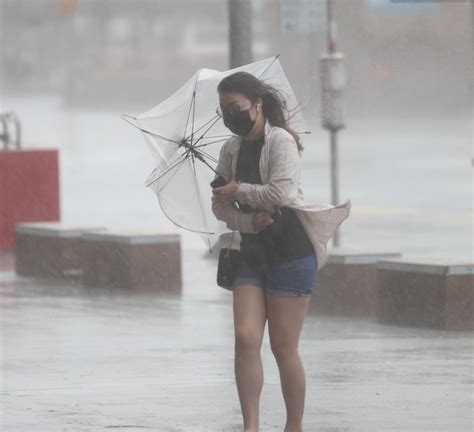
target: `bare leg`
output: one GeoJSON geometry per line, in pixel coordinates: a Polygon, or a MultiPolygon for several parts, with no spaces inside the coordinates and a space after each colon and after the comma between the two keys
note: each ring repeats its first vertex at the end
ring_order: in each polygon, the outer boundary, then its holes
{"type": "Polygon", "coordinates": [[[272,351],[278,364],[283,395],[287,413],[287,419],[284,432],[303,432],[302,425],[304,409],[306,388],[306,378],[303,364],[298,351],[299,338],[310,299],[310,297],[278,297],[267,294],[267,303],[269,334],[272,351]]]}
{"type": "Polygon", "coordinates": [[[260,353],[266,320],[266,308],[264,291],[260,287],[249,285],[240,285],[233,290],[233,304],[235,339],[235,374],[237,387],[243,418],[245,431],[258,432],[259,424],[259,402],[264,380],[263,367],[260,353]]]}

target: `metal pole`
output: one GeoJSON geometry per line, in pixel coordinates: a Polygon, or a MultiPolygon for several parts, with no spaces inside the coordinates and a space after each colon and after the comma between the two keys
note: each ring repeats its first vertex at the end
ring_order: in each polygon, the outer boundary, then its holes
{"type": "MultiPolygon", "coordinates": [[[[336,206],[339,202],[338,171],[338,158],[337,135],[337,130],[330,130],[331,160],[331,178],[332,204],[336,206]]],[[[333,235],[333,242],[334,246],[340,246],[340,234],[338,228],[333,235]]]]}
{"type": "Polygon", "coordinates": [[[228,0],[229,22],[230,68],[238,67],[252,62],[252,13],[250,0],[228,0]]]}
{"type": "MultiPolygon", "coordinates": [[[[330,164],[331,168],[331,194],[332,204],[336,206],[339,202],[338,191],[338,164],[337,133],[337,129],[334,128],[329,129],[330,139],[330,150],[331,160],[330,164]]],[[[329,54],[332,54],[336,52],[336,28],[334,20],[333,22],[332,4],[332,0],[327,0],[327,49],[329,54]]],[[[339,229],[337,229],[333,236],[333,245],[337,247],[340,245],[340,236],[339,229]]]]}
{"type": "Polygon", "coordinates": [[[333,52],[331,42],[331,33],[332,13],[332,5],[331,0],[326,0],[327,21],[326,31],[327,41],[327,49],[328,53],[329,53],[333,52]]]}

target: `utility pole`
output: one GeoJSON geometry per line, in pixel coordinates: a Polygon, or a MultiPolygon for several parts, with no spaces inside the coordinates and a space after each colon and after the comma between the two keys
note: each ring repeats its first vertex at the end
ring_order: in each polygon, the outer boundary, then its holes
{"type": "Polygon", "coordinates": [[[250,0],[228,0],[229,26],[230,64],[230,68],[235,68],[252,62],[252,13],[250,0]]]}
{"type": "MultiPolygon", "coordinates": [[[[322,55],[320,60],[321,92],[322,99],[321,104],[321,113],[322,127],[328,129],[330,134],[331,180],[331,198],[333,206],[339,204],[338,163],[337,132],[341,129],[345,127],[344,119],[343,92],[345,85],[344,55],[336,50],[336,34],[337,30],[336,23],[333,18],[332,0],[326,0],[327,20],[327,53],[322,55]]],[[[334,246],[340,246],[340,235],[338,229],[333,236],[334,246]]]]}

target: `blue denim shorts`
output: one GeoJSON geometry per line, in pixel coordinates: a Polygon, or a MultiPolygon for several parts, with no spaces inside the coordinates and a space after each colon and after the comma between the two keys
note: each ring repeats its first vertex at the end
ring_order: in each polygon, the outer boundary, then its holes
{"type": "Polygon", "coordinates": [[[311,296],[314,290],[318,275],[316,254],[280,263],[274,263],[266,268],[262,266],[256,269],[252,269],[244,260],[241,260],[237,268],[235,278],[233,284],[233,289],[239,285],[252,285],[260,287],[270,294],[281,296],[311,296]]]}

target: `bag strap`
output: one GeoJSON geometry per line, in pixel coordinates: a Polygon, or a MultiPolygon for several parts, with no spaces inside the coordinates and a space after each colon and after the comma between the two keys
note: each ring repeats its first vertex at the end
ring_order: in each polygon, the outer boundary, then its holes
{"type": "MultiPolygon", "coordinates": [[[[233,179],[232,170],[233,159],[233,155],[231,153],[230,157],[229,170],[229,176],[232,180],[233,179]]],[[[230,250],[234,239],[235,231],[232,232],[232,237],[228,247],[227,248],[226,256],[229,256],[230,250]]]]}
{"type": "Polygon", "coordinates": [[[226,256],[228,257],[230,254],[231,245],[232,245],[234,239],[235,231],[232,232],[232,237],[228,247],[226,249],[226,256]]]}

